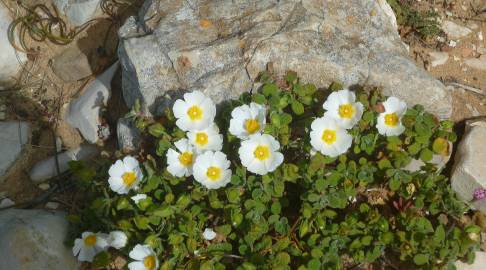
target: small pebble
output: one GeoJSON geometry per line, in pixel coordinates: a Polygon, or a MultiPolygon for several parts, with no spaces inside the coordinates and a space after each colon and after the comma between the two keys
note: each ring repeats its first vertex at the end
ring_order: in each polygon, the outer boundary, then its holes
{"type": "Polygon", "coordinates": [[[44,190],[44,191],[49,189],[50,187],[51,186],[47,183],[43,183],[37,186],[42,190],[44,190]]]}
{"type": "Polygon", "coordinates": [[[0,208],[10,207],[11,206],[15,205],[15,202],[8,198],[3,199],[0,203],[0,208]]]}
{"type": "Polygon", "coordinates": [[[483,36],[482,32],[478,32],[477,36],[478,34],[478,38],[481,42],[483,40],[483,36]]]}
{"type": "Polygon", "coordinates": [[[452,47],[456,47],[457,43],[456,41],[452,40],[449,41],[449,46],[452,47]]]}
{"type": "Polygon", "coordinates": [[[46,208],[51,209],[57,209],[59,207],[59,203],[55,202],[47,202],[45,206],[46,208]]]}

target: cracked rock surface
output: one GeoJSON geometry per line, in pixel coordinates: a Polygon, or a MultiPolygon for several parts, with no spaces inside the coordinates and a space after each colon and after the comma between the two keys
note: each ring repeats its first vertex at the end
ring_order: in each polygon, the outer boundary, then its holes
{"type": "Polygon", "coordinates": [[[396,29],[396,21],[386,1],[364,0],[337,1],[331,0],[244,0],[224,1],[193,0],[181,1],[165,0],[157,1],[147,0],[138,17],[129,19],[119,32],[122,41],[119,51],[123,73],[123,94],[128,106],[132,106],[137,98],[142,101],[144,110],[153,114],[159,114],[162,107],[171,103],[169,97],[180,96],[184,91],[201,90],[217,102],[238,97],[241,93],[252,89],[254,80],[270,61],[276,73],[283,74],[288,70],[296,71],[304,81],[313,83],[320,87],[327,87],[332,81],[338,81],[350,86],[358,84],[382,87],[386,95],[394,95],[403,99],[410,105],[420,103],[440,117],[449,117],[452,111],[451,94],[441,83],[416,66],[408,57],[407,48],[401,41],[396,29]]]}

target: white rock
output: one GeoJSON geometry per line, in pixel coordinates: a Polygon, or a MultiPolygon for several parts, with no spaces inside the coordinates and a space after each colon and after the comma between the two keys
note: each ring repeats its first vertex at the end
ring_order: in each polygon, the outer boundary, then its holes
{"type": "Polygon", "coordinates": [[[449,46],[452,47],[456,47],[457,46],[457,42],[453,40],[450,40],[449,42],[449,46]]]}
{"type": "Polygon", "coordinates": [[[457,261],[455,265],[457,269],[458,270],[484,270],[486,265],[486,252],[481,251],[477,251],[475,254],[475,260],[473,264],[467,264],[460,261],[457,261]]]}
{"type": "Polygon", "coordinates": [[[78,99],[73,100],[70,104],[66,117],[67,122],[73,127],[78,129],[84,138],[91,143],[96,143],[100,138],[100,130],[102,130],[102,124],[100,120],[100,112],[102,107],[106,106],[108,100],[111,94],[111,82],[119,64],[117,62],[94,80],[87,88],[78,99]]]}
{"type": "Polygon", "coordinates": [[[486,138],[486,119],[481,120],[469,121],[466,124],[466,130],[462,140],[458,147],[455,157],[455,163],[452,172],[451,181],[453,190],[457,193],[460,198],[466,202],[471,202],[472,206],[486,214],[486,200],[481,200],[472,202],[474,191],[478,188],[486,188],[486,145],[484,142],[484,138],[486,138]]]}
{"type": "Polygon", "coordinates": [[[48,209],[52,209],[54,210],[58,208],[59,207],[59,203],[55,202],[47,202],[45,205],[46,208],[48,209]]]}
{"type": "Polygon", "coordinates": [[[386,0],[378,0],[378,4],[382,10],[383,10],[384,14],[388,16],[390,23],[394,28],[398,30],[398,27],[396,17],[394,12],[393,11],[393,10],[386,0]]]}
{"type": "Polygon", "coordinates": [[[486,71],[486,55],[481,55],[481,57],[479,58],[471,58],[467,59],[464,61],[466,65],[472,68],[477,69],[484,71],[486,71]]]}
{"type": "Polygon", "coordinates": [[[434,67],[445,64],[449,58],[449,57],[448,53],[444,52],[430,52],[429,54],[431,58],[431,66],[434,67]]]}
{"type": "MultiPolygon", "coordinates": [[[[99,152],[95,146],[87,145],[81,145],[79,148],[66,151],[62,153],[58,154],[58,158],[59,166],[60,173],[64,172],[69,169],[68,162],[75,160],[82,160],[90,158],[95,156],[99,152]]],[[[55,155],[46,159],[35,164],[30,173],[30,177],[32,181],[36,182],[40,182],[51,178],[57,175],[56,160],[55,155]]]]}
{"type": "MultiPolygon", "coordinates": [[[[7,36],[8,28],[12,20],[9,10],[3,5],[0,5],[0,71],[0,90],[4,89],[14,83],[13,79],[17,74],[20,68],[22,63],[26,61],[26,54],[15,50],[11,45],[9,41],[7,36]]],[[[2,174],[0,171],[0,175],[2,174]]]]}
{"type": "Polygon", "coordinates": [[[55,3],[57,9],[61,11],[69,20],[70,23],[75,26],[79,26],[87,22],[95,17],[96,15],[101,14],[100,1],[102,0],[54,0],[54,5],[55,3]]]}
{"type": "Polygon", "coordinates": [[[64,213],[58,211],[10,209],[5,211],[0,211],[0,269],[11,270],[37,270],[41,269],[58,270],[73,270],[78,269],[78,263],[71,250],[63,244],[68,231],[68,223],[64,213]]]}
{"type": "Polygon", "coordinates": [[[479,47],[477,50],[478,53],[481,54],[486,54],[486,48],[484,47],[479,47]]]}
{"type": "Polygon", "coordinates": [[[30,130],[30,125],[25,122],[20,122],[13,121],[9,122],[0,122],[0,148],[2,153],[0,156],[0,184],[3,177],[8,170],[20,156],[22,151],[29,140],[31,131],[30,130]]]}
{"type": "Polygon", "coordinates": [[[441,26],[442,30],[446,33],[449,39],[457,39],[462,38],[472,33],[472,29],[471,31],[468,27],[461,26],[451,21],[445,20],[442,24],[441,26]]]}
{"type": "Polygon", "coordinates": [[[3,208],[9,207],[15,205],[15,202],[8,198],[4,198],[6,199],[2,199],[0,203],[0,209],[3,208]]]}
{"type": "Polygon", "coordinates": [[[139,130],[135,127],[131,120],[123,118],[118,119],[117,129],[118,145],[120,150],[124,152],[130,152],[135,150],[139,148],[141,140],[141,134],[139,130]]]}
{"type": "Polygon", "coordinates": [[[51,186],[47,183],[42,183],[38,185],[38,188],[45,191],[46,189],[47,191],[50,187],[51,186]]]}
{"type": "Polygon", "coordinates": [[[478,32],[477,36],[478,34],[478,38],[481,42],[483,40],[483,36],[482,32],[478,32]]]}

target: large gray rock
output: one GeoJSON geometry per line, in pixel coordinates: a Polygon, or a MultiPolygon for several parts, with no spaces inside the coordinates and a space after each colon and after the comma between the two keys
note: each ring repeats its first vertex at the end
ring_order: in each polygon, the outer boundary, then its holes
{"type": "Polygon", "coordinates": [[[9,209],[11,210],[0,211],[0,269],[5,270],[37,270],[41,269],[58,270],[63,270],[78,269],[77,259],[73,255],[71,250],[64,245],[64,241],[68,230],[68,223],[63,213],[56,211],[9,209]]]}
{"type": "Polygon", "coordinates": [[[467,202],[471,202],[472,206],[486,214],[486,200],[481,200],[473,201],[473,194],[476,189],[481,188],[486,189],[486,144],[483,142],[486,137],[486,119],[480,120],[470,121],[466,123],[466,131],[455,156],[455,162],[451,178],[452,186],[453,190],[457,193],[460,198],[467,202]]]}
{"type": "Polygon", "coordinates": [[[464,263],[460,261],[456,262],[455,267],[456,265],[457,270],[484,270],[486,265],[486,252],[481,251],[477,251],[475,254],[475,260],[473,264],[470,264],[464,263]]]}
{"type": "Polygon", "coordinates": [[[0,5],[0,72],[0,90],[4,89],[10,86],[14,83],[14,79],[18,72],[20,68],[22,63],[26,61],[26,57],[25,53],[17,51],[12,47],[8,39],[8,28],[12,21],[12,18],[8,9],[4,5],[0,5]]]}
{"type": "Polygon", "coordinates": [[[9,122],[0,122],[0,147],[1,151],[0,158],[0,183],[2,182],[2,178],[8,170],[15,162],[20,156],[25,146],[29,141],[31,132],[29,123],[24,122],[11,121],[9,122]]]}
{"type": "Polygon", "coordinates": [[[106,139],[107,134],[106,133],[106,126],[104,126],[101,120],[101,109],[106,106],[111,94],[111,82],[119,64],[117,62],[94,80],[81,95],[70,103],[66,116],[66,122],[73,127],[78,129],[83,137],[90,143],[95,143],[99,140],[106,139]]]}
{"type": "Polygon", "coordinates": [[[77,45],[78,44],[73,44],[52,59],[52,68],[54,73],[65,82],[73,82],[89,76],[93,73],[90,65],[88,57],[77,45]]]}
{"type": "Polygon", "coordinates": [[[128,153],[136,150],[139,148],[141,141],[141,132],[135,127],[133,122],[129,119],[123,118],[119,118],[117,125],[117,136],[119,149],[123,151],[124,153],[128,153]]]}
{"type": "MultiPolygon", "coordinates": [[[[58,154],[57,159],[58,164],[59,168],[59,173],[63,173],[69,169],[69,161],[85,160],[93,157],[97,155],[99,151],[95,146],[89,145],[82,145],[78,148],[68,150],[58,154]]],[[[56,160],[56,156],[52,156],[35,164],[31,170],[29,175],[32,181],[37,182],[41,182],[48,179],[52,178],[58,174],[56,160]]]]}
{"type": "Polygon", "coordinates": [[[451,93],[438,81],[416,66],[408,56],[407,48],[401,41],[396,29],[396,21],[386,1],[364,0],[337,1],[331,0],[257,0],[213,1],[199,0],[191,1],[147,0],[137,20],[131,18],[119,32],[122,41],[119,52],[123,73],[123,93],[128,106],[132,106],[137,98],[143,102],[145,111],[155,114],[161,111],[158,106],[171,103],[167,95],[178,96],[182,91],[201,90],[218,102],[237,97],[243,92],[250,91],[259,72],[265,70],[267,63],[272,62],[275,73],[283,74],[288,70],[294,70],[307,82],[311,82],[320,87],[325,87],[335,80],[347,85],[364,84],[383,87],[385,94],[403,98],[410,105],[421,103],[441,117],[448,117],[452,113],[451,93]]]}

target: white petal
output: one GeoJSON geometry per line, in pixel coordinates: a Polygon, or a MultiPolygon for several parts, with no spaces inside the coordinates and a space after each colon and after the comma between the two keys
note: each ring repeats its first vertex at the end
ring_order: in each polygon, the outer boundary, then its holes
{"type": "Polygon", "coordinates": [[[151,248],[147,245],[142,245],[138,244],[130,251],[129,256],[130,258],[141,261],[147,256],[151,255],[153,252],[151,248]]]}
{"type": "Polygon", "coordinates": [[[175,142],[174,144],[179,151],[180,153],[187,151],[192,148],[191,147],[188,139],[184,138],[182,138],[175,142]]]}
{"type": "Polygon", "coordinates": [[[385,109],[385,112],[390,113],[396,113],[398,117],[402,116],[406,111],[407,107],[406,103],[403,101],[395,97],[389,97],[384,103],[383,101],[383,105],[385,109]]]}
{"type": "Polygon", "coordinates": [[[83,239],[78,239],[80,238],[76,239],[75,240],[74,245],[72,249],[74,257],[75,256],[77,256],[82,248],[83,248],[84,244],[83,246],[83,239]]]}
{"type": "Polygon", "coordinates": [[[184,100],[192,106],[193,105],[200,105],[206,98],[206,97],[202,92],[198,91],[192,91],[194,92],[186,93],[184,95],[184,100]]]}
{"type": "Polygon", "coordinates": [[[216,233],[211,229],[210,228],[206,228],[204,232],[203,231],[203,235],[204,239],[211,241],[212,240],[216,237],[216,233]]]}
{"type": "Polygon", "coordinates": [[[338,92],[332,92],[323,104],[323,108],[328,111],[337,111],[339,107],[339,99],[338,92]]]}
{"type": "Polygon", "coordinates": [[[129,189],[124,185],[122,178],[118,177],[110,177],[108,180],[111,190],[119,194],[127,194],[129,189]]]}
{"type": "Polygon", "coordinates": [[[128,265],[128,269],[131,270],[147,270],[147,269],[144,264],[144,263],[140,261],[136,261],[134,262],[130,262],[128,265]]]}
{"type": "Polygon", "coordinates": [[[180,119],[181,118],[185,117],[189,108],[189,105],[185,102],[184,101],[179,99],[178,101],[177,99],[173,106],[173,112],[175,117],[180,119]]]}
{"type": "Polygon", "coordinates": [[[94,248],[92,247],[82,247],[80,251],[78,256],[78,260],[81,261],[83,261],[92,262],[94,257],[96,254],[96,252],[94,248]]]}
{"type": "Polygon", "coordinates": [[[281,165],[284,159],[284,158],[283,154],[279,152],[275,152],[274,154],[273,152],[273,158],[271,164],[270,164],[267,166],[268,172],[272,172],[281,165]]]}
{"type": "Polygon", "coordinates": [[[110,176],[119,177],[121,177],[125,172],[125,168],[124,164],[122,160],[117,160],[110,168],[108,172],[110,176]]]}
{"type": "Polygon", "coordinates": [[[147,198],[147,195],[145,194],[138,194],[136,195],[131,197],[132,200],[137,204],[138,202],[147,198]]]}
{"type": "Polygon", "coordinates": [[[128,170],[132,171],[139,167],[139,161],[134,158],[130,156],[126,156],[123,160],[123,162],[125,166],[128,170]]]}
{"type": "Polygon", "coordinates": [[[109,245],[114,248],[119,249],[125,247],[127,242],[127,236],[124,232],[120,231],[111,231],[109,235],[109,245]]]}

